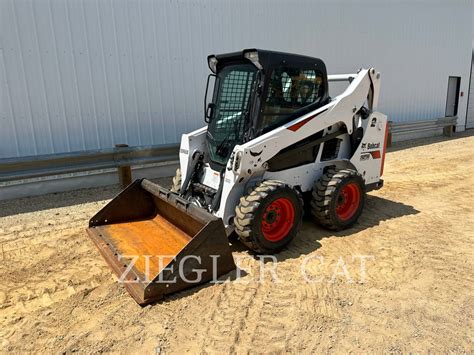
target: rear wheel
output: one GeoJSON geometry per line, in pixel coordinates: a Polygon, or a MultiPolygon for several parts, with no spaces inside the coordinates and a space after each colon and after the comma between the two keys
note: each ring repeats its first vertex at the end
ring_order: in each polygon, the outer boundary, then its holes
{"type": "Polygon", "coordinates": [[[182,180],[180,168],[179,167],[176,171],[175,176],[173,177],[171,189],[170,189],[172,192],[179,193],[181,188],[181,184],[182,180]]]}
{"type": "Polygon", "coordinates": [[[351,227],[358,219],[362,212],[366,200],[365,184],[363,178],[357,171],[348,169],[341,170],[331,169],[326,172],[313,188],[311,206],[312,214],[318,224],[332,230],[342,230],[351,227]]]}
{"type": "Polygon", "coordinates": [[[235,230],[243,244],[258,253],[276,253],[289,243],[297,233],[301,225],[303,210],[303,205],[302,200],[298,192],[283,182],[275,180],[267,180],[262,182],[247,195],[241,197],[240,201],[236,209],[236,215],[234,218],[235,230]]]}

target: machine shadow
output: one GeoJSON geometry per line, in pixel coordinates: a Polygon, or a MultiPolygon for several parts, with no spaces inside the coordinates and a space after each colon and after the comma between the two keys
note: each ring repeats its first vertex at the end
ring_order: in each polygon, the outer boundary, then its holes
{"type": "Polygon", "coordinates": [[[409,215],[414,215],[420,212],[413,207],[402,203],[393,201],[377,196],[367,195],[366,205],[364,211],[356,224],[352,227],[346,230],[340,231],[331,231],[317,225],[312,221],[310,217],[305,217],[302,228],[292,243],[280,253],[275,255],[278,261],[300,257],[302,255],[306,255],[320,248],[321,246],[320,239],[331,237],[350,237],[354,234],[378,225],[383,221],[398,218],[409,215]]]}
{"type": "MultiPolygon", "coordinates": [[[[289,259],[295,259],[303,255],[310,254],[321,247],[320,239],[331,237],[349,237],[356,233],[380,224],[380,222],[409,215],[414,215],[420,212],[411,206],[398,202],[393,201],[377,196],[367,195],[366,205],[364,211],[357,224],[351,228],[346,230],[336,232],[327,230],[317,225],[308,217],[304,218],[303,226],[293,242],[286,248],[279,253],[275,255],[277,262],[283,261],[289,259]]],[[[164,303],[184,297],[188,297],[204,289],[215,285],[215,283],[208,282],[173,294],[168,295],[163,299],[151,304],[164,303]]],[[[255,254],[250,251],[242,244],[238,240],[234,233],[229,237],[230,247],[235,259],[235,253],[248,252],[249,256],[259,260],[259,255],[255,254]]],[[[237,269],[219,277],[219,281],[235,281],[240,277],[244,277],[249,274],[243,269],[237,269]]],[[[265,263],[271,262],[271,258],[266,258],[262,260],[265,263]]]]}

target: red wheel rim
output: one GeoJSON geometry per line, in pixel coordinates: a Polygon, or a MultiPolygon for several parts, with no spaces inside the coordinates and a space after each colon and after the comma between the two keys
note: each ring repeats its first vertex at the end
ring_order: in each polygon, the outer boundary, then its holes
{"type": "Polygon", "coordinates": [[[270,203],[264,211],[261,224],[261,229],[264,236],[268,241],[275,242],[282,240],[289,232],[294,224],[295,214],[295,210],[292,202],[286,198],[278,198],[270,203]]]}
{"type": "Polygon", "coordinates": [[[359,186],[355,183],[349,183],[342,187],[337,198],[336,213],[339,219],[344,221],[352,218],[358,209],[360,203],[361,195],[359,186]]]}

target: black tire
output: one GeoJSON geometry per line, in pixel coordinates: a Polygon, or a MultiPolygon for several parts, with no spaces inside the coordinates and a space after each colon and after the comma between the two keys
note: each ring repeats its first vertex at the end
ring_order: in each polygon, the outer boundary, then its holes
{"type": "Polygon", "coordinates": [[[363,178],[357,171],[349,169],[338,170],[334,169],[329,169],[314,186],[312,194],[311,208],[312,214],[316,222],[327,229],[334,230],[341,230],[349,228],[357,221],[363,210],[366,198],[365,184],[363,178]]]}
{"type": "Polygon", "coordinates": [[[182,180],[180,168],[179,167],[176,171],[174,178],[173,176],[172,185],[170,191],[177,193],[179,193],[181,188],[181,184],[182,180]]]}
{"type": "Polygon", "coordinates": [[[260,254],[270,254],[278,252],[286,246],[295,236],[298,232],[302,224],[303,208],[303,202],[298,192],[288,185],[283,182],[275,180],[266,180],[257,185],[249,194],[241,197],[239,204],[236,207],[236,215],[234,218],[235,230],[241,242],[252,250],[260,254]]]}

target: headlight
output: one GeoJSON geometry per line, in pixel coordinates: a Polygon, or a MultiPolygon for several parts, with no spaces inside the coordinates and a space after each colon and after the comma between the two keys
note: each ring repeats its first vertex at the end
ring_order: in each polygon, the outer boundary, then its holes
{"type": "Polygon", "coordinates": [[[249,60],[259,69],[263,69],[262,65],[259,62],[259,58],[258,53],[259,52],[255,51],[244,52],[244,57],[249,60]]]}
{"type": "Polygon", "coordinates": [[[216,73],[217,63],[218,62],[216,57],[214,56],[209,56],[208,59],[208,65],[210,69],[213,73],[216,73]]]}
{"type": "Polygon", "coordinates": [[[245,58],[246,58],[252,61],[258,61],[258,52],[254,51],[250,52],[247,52],[244,54],[245,58]]]}

